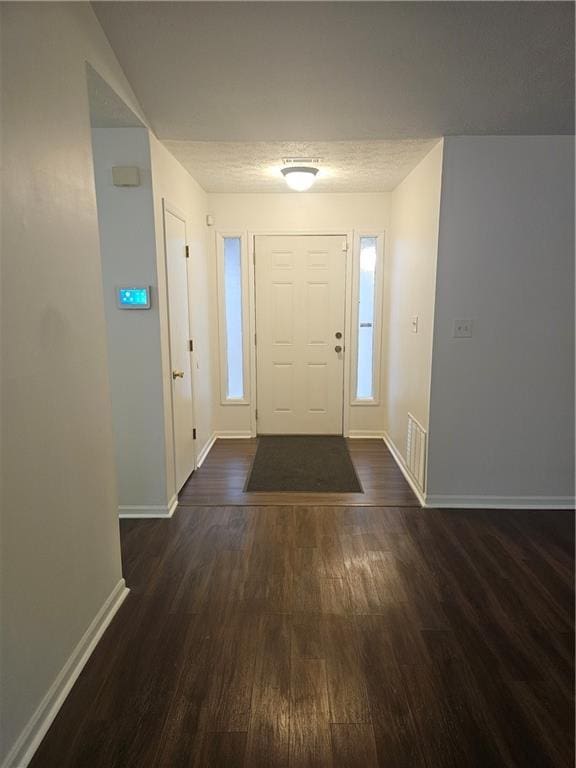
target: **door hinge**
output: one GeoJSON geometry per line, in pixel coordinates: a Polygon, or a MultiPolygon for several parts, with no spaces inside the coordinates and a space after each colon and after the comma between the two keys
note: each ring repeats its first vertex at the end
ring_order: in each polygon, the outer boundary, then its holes
{"type": "Polygon", "coordinates": [[[342,250],[343,252],[347,252],[348,250],[348,243],[347,238],[343,240],[342,246],[342,250]]]}
{"type": "Polygon", "coordinates": [[[185,248],[185,257],[188,258],[190,257],[189,245],[186,245],[185,248]]]}
{"type": "Polygon", "coordinates": [[[257,344],[257,335],[255,332],[254,337],[254,343],[256,347],[257,344]]]}
{"type": "Polygon", "coordinates": [[[197,437],[196,428],[193,428],[193,440],[196,440],[197,437]]]}
{"type": "Polygon", "coordinates": [[[257,421],[258,417],[258,409],[255,409],[255,418],[257,421]]]}
{"type": "Polygon", "coordinates": [[[190,339],[189,342],[189,351],[192,352],[194,351],[194,344],[192,339],[190,339]]]}

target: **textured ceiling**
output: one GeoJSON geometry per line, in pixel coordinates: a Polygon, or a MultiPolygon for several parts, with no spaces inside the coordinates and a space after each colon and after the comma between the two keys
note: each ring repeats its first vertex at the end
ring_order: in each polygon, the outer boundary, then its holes
{"type": "Polygon", "coordinates": [[[329,142],[195,142],[163,141],[169,150],[208,192],[284,192],[287,187],[280,173],[283,157],[320,157],[320,172],[312,190],[316,192],[377,192],[393,189],[434,145],[435,140],[407,140],[403,141],[329,142]]]}
{"type": "Polygon", "coordinates": [[[573,131],[574,80],[574,5],[567,2],[233,2],[102,2],[93,6],[150,123],[160,139],[215,141],[316,141],[426,138],[452,134],[520,133],[529,134],[569,132],[573,131]]]}
{"type": "MultiPolygon", "coordinates": [[[[320,191],[383,191],[396,185],[416,164],[435,140],[444,135],[571,133],[574,128],[574,6],[569,2],[113,2],[93,3],[99,19],[155,133],[208,191],[278,191],[286,188],[277,173],[283,156],[320,155],[322,173],[313,189],[320,191]]],[[[102,104],[100,120],[112,119],[102,104]]]]}

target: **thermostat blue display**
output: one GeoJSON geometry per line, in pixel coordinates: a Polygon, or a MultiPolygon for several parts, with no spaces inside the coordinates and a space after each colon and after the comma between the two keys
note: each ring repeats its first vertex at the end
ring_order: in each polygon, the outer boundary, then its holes
{"type": "Polygon", "coordinates": [[[150,308],[150,291],[149,287],[121,287],[117,289],[117,306],[121,309],[146,309],[150,308]]]}

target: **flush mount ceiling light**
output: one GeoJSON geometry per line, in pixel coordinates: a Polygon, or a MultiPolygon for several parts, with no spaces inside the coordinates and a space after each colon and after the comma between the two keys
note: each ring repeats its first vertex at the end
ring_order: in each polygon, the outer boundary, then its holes
{"type": "Polygon", "coordinates": [[[318,168],[307,165],[298,164],[298,160],[284,160],[285,167],[281,168],[281,172],[288,186],[295,191],[306,191],[312,186],[318,173],[318,168]]]}

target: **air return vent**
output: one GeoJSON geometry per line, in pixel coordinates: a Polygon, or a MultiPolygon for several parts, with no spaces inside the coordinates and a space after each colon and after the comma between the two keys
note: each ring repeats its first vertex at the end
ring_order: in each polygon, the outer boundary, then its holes
{"type": "Polygon", "coordinates": [[[409,471],[420,490],[425,491],[426,444],[426,432],[415,418],[409,412],[408,417],[407,435],[406,454],[406,463],[409,471]]]}

